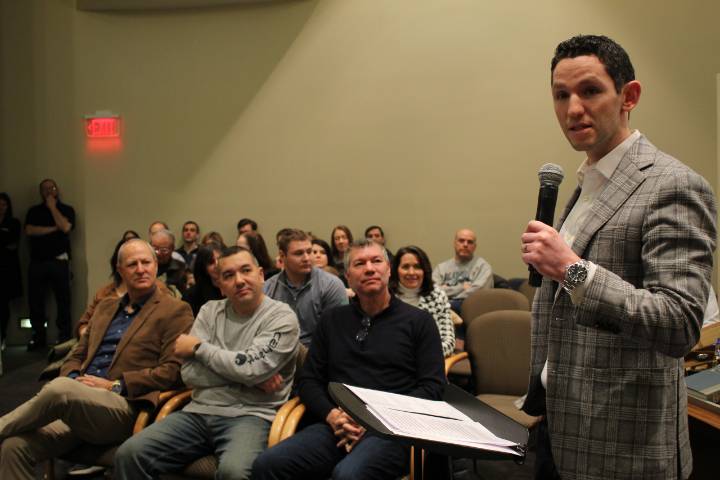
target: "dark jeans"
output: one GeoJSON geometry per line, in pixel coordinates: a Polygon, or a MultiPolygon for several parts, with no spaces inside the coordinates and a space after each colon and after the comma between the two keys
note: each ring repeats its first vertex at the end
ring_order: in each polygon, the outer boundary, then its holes
{"type": "Polygon", "coordinates": [[[552,454],[549,432],[548,431],[547,419],[544,416],[537,426],[537,437],[535,467],[535,480],[561,480],[557,471],[552,454]]]}
{"type": "Polygon", "coordinates": [[[252,480],[309,479],[358,480],[395,479],[407,473],[409,469],[409,448],[368,433],[348,455],[343,448],[336,447],[337,440],[327,423],[315,423],[261,454],[254,462],[251,475],[252,480]]]}
{"type": "Polygon", "coordinates": [[[52,260],[40,261],[34,260],[30,262],[28,280],[28,296],[29,308],[34,340],[39,343],[45,343],[46,339],[45,322],[46,324],[45,299],[48,287],[53,291],[57,306],[57,318],[56,323],[58,330],[58,341],[62,342],[71,338],[71,302],[69,261],[53,259],[52,260]]]}

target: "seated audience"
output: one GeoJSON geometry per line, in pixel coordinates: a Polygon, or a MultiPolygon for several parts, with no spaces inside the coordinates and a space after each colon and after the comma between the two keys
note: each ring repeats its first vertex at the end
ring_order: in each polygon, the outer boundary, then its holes
{"type": "Polygon", "coordinates": [[[353,241],[353,237],[349,228],[344,225],[338,225],[332,230],[331,237],[331,244],[332,256],[334,265],[342,276],[344,276],[344,254],[348,247],[353,241]]]}
{"type": "Polygon", "coordinates": [[[394,256],[390,250],[386,246],[386,241],[384,232],[382,228],[378,225],[372,225],[367,227],[364,234],[366,239],[372,240],[381,245],[382,245],[386,252],[390,263],[393,264],[394,256]]]}
{"type": "Polygon", "coordinates": [[[220,288],[228,299],[208,302],[200,311],[189,335],[180,335],[175,344],[175,353],[183,359],[182,377],[186,385],[193,387],[192,400],[182,411],[173,413],[161,422],[155,423],[125,442],[115,456],[115,476],[120,479],[156,478],[163,473],[178,471],[195,459],[214,453],[219,457],[216,478],[248,479],[253,459],[266,447],[269,430],[277,408],[287,400],[290,392],[298,347],[298,325],[295,315],[287,305],[264,296],[262,292],[263,278],[261,269],[250,252],[242,247],[232,247],[224,251],[218,262],[220,288]]]}
{"type": "Polygon", "coordinates": [[[350,246],[345,275],[358,296],[350,304],[325,312],[315,331],[306,361],[299,375],[298,384],[300,397],[307,408],[308,426],[260,455],[253,464],[253,478],[257,480],[309,478],[358,479],[396,479],[408,472],[409,447],[367,432],[337,406],[328,393],[328,382],[340,382],[352,385],[435,400],[440,400],[445,381],[443,358],[438,330],[429,314],[392,296],[388,289],[390,267],[382,247],[368,240],[350,246]]]}
{"type": "Polygon", "coordinates": [[[257,224],[254,220],[247,218],[243,218],[237,222],[237,229],[238,235],[244,233],[253,232],[257,232],[258,228],[257,224]]]}
{"type": "Polygon", "coordinates": [[[197,316],[202,306],[209,301],[222,299],[223,297],[220,287],[219,274],[217,267],[222,250],[218,245],[212,243],[200,247],[196,256],[194,272],[195,284],[187,290],[183,296],[183,300],[190,304],[194,315],[197,316]]]}
{"type": "Polygon", "coordinates": [[[207,245],[210,243],[214,243],[218,245],[223,249],[227,248],[227,247],[221,234],[215,231],[211,231],[204,235],[201,241],[201,245],[207,245]]]}
{"type": "Polygon", "coordinates": [[[263,273],[265,280],[277,274],[280,270],[275,265],[269,255],[266,244],[262,235],[258,232],[251,231],[240,234],[237,238],[236,245],[246,248],[254,255],[263,271],[263,273]]]}
{"type": "Polygon", "coordinates": [[[447,356],[451,355],[455,348],[455,336],[454,327],[451,317],[451,309],[446,293],[433,284],[431,264],[425,252],[417,246],[407,246],[398,250],[392,268],[390,282],[390,291],[403,301],[430,313],[435,321],[441,338],[443,354],[447,356]]]}
{"type": "Polygon", "coordinates": [[[120,443],[131,435],[139,406],[149,403],[157,405],[160,391],[180,386],[180,361],[173,352],[176,337],[190,329],[193,319],[188,305],[160,292],[156,287],[157,262],[151,246],[142,240],[132,239],[119,248],[118,271],[128,290],[122,298],[108,298],[99,303],[89,323],[89,328],[61,370],[61,376],[46,384],[36,396],[0,419],[0,479],[35,479],[35,464],[51,457],[64,454],[84,442],[100,445],[120,443]]]}
{"type": "Polygon", "coordinates": [[[199,225],[193,221],[188,221],[183,224],[182,233],[183,244],[175,250],[176,252],[182,256],[189,270],[193,271],[194,263],[199,246],[198,242],[200,230],[199,225]]]}
{"type": "MultiPolygon", "coordinates": [[[[172,231],[166,222],[156,220],[149,225],[148,232],[148,237],[149,241],[155,233],[163,230],[172,231]]],[[[185,263],[184,257],[174,250],[173,251],[171,254],[172,258],[185,263]]],[[[173,249],[175,248],[173,244],[173,249]]]]}
{"type": "Polygon", "coordinates": [[[493,288],[493,277],[491,268],[487,261],[480,257],[474,257],[476,246],[476,235],[471,229],[460,229],[455,233],[454,243],[455,257],[436,266],[433,272],[432,278],[436,286],[444,290],[450,300],[450,304],[454,311],[460,314],[460,307],[464,299],[473,292],[480,288],[493,288]]]}
{"type": "Polygon", "coordinates": [[[347,304],[347,296],[342,282],[335,276],[317,268],[313,268],[311,257],[312,246],[310,236],[302,230],[289,229],[285,234],[279,237],[279,253],[285,270],[266,281],[264,290],[267,295],[276,300],[282,301],[290,305],[297,315],[300,326],[300,341],[307,346],[310,342],[312,334],[319,319],[324,312],[334,307],[347,304]]]}
{"type": "Polygon", "coordinates": [[[3,191],[0,195],[0,338],[2,345],[1,350],[5,349],[7,330],[10,318],[10,301],[23,295],[18,249],[21,229],[20,221],[13,216],[12,202],[8,194],[3,191]]]}
{"type": "Polygon", "coordinates": [[[186,264],[181,260],[172,256],[174,252],[175,237],[169,230],[159,230],[151,235],[150,243],[154,249],[157,256],[158,268],[158,278],[166,284],[171,290],[175,289],[181,297],[186,288],[186,277],[185,273],[187,268],[186,264]]]}

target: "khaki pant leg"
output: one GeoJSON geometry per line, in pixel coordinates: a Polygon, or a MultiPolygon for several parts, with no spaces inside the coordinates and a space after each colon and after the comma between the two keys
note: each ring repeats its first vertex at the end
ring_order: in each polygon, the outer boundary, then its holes
{"type": "Polygon", "coordinates": [[[65,454],[77,446],[80,442],[67,425],[58,420],[35,431],[18,435],[5,439],[0,446],[0,479],[6,479],[31,480],[36,478],[35,466],[39,463],[52,457],[65,454]]]}
{"type": "Polygon", "coordinates": [[[56,420],[62,420],[81,441],[98,444],[109,444],[121,442],[131,434],[135,416],[135,410],[124,397],[102,389],[90,387],[68,377],[60,377],[46,384],[36,396],[0,419],[0,440],[6,438],[38,429],[56,420]]]}

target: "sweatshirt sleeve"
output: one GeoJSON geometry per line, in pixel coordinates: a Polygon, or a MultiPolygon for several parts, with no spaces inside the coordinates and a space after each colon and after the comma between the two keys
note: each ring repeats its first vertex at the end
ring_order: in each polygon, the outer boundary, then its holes
{"type": "MultiPolygon", "coordinates": [[[[226,385],[232,382],[219,375],[210,369],[197,359],[193,358],[188,360],[182,365],[181,370],[182,379],[186,385],[193,387],[210,387],[226,385]]],[[[203,343],[210,342],[213,336],[213,329],[211,319],[211,314],[206,307],[203,307],[198,314],[190,333],[192,335],[200,338],[203,343]]]]}
{"type": "Polygon", "coordinates": [[[195,359],[222,377],[232,382],[252,386],[262,382],[270,378],[294,356],[298,345],[298,321],[291,308],[277,308],[264,327],[254,338],[250,347],[236,351],[227,350],[207,342],[203,342],[196,352],[195,359]]]}

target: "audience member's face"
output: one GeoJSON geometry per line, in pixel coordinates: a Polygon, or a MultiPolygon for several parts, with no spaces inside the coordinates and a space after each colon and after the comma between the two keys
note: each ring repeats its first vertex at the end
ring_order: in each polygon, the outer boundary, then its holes
{"type": "Polygon", "coordinates": [[[126,231],[123,237],[124,242],[131,239],[138,238],[140,237],[137,235],[132,231],[126,231]]]}
{"type": "Polygon", "coordinates": [[[50,180],[46,180],[40,184],[40,193],[43,200],[50,196],[57,198],[59,192],[57,186],[54,181],[50,180]]]}
{"type": "Polygon", "coordinates": [[[158,266],[151,252],[145,243],[131,241],[122,246],[122,259],[118,261],[118,271],[126,286],[128,291],[140,294],[144,292],[149,292],[153,287],[156,279],[158,266]]]}
{"type": "Polygon", "coordinates": [[[164,235],[156,235],[152,237],[151,244],[155,251],[160,265],[164,265],[170,262],[174,248],[171,238],[164,235]]]}
{"type": "Polygon", "coordinates": [[[214,285],[218,286],[220,285],[219,281],[220,275],[218,269],[218,259],[220,255],[219,251],[213,250],[213,260],[206,265],[206,270],[208,274],[214,285]]]}
{"type": "Polygon", "coordinates": [[[281,257],[283,257],[283,265],[285,270],[292,275],[300,275],[309,274],[312,269],[312,243],[308,240],[292,240],[287,247],[287,252],[281,252],[281,257]]]}
{"type": "Polygon", "coordinates": [[[238,230],[238,234],[248,233],[253,231],[252,225],[250,224],[245,224],[238,230]]]}
{"type": "Polygon", "coordinates": [[[456,257],[462,261],[468,261],[472,259],[476,248],[476,235],[470,230],[464,229],[457,232],[454,243],[456,257]]]}
{"type": "Polygon", "coordinates": [[[421,264],[417,256],[411,253],[406,253],[401,257],[398,268],[398,275],[399,281],[405,288],[412,289],[416,289],[421,287],[424,277],[424,272],[421,264]]]}
{"type": "Polygon", "coordinates": [[[241,234],[242,235],[239,235],[236,241],[236,246],[241,247],[248,249],[250,249],[250,248],[249,244],[245,235],[241,234]]]}
{"type": "Polygon", "coordinates": [[[199,233],[198,229],[196,225],[191,223],[188,223],[183,226],[182,234],[184,242],[188,243],[193,243],[197,242],[198,237],[199,233]]]}
{"type": "Polygon", "coordinates": [[[385,244],[385,240],[383,235],[380,229],[375,228],[375,229],[370,230],[367,234],[366,238],[384,246],[385,244]]]}
{"type": "Polygon", "coordinates": [[[335,247],[341,254],[345,252],[349,244],[349,240],[347,234],[341,229],[336,229],[333,235],[333,240],[335,247]]]}
{"type": "Polygon", "coordinates": [[[148,230],[150,237],[161,230],[165,230],[166,229],[165,225],[159,222],[156,222],[151,224],[148,230]]]}
{"type": "Polygon", "coordinates": [[[329,262],[327,255],[324,249],[320,245],[312,244],[312,262],[315,267],[319,268],[323,268],[327,266],[329,262]]]}
{"type": "Polygon", "coordinates": [[[242,251],[230,256],[219,259],[219,287],[221,291],[231,302],[237,311],[243,311],[253,308],[260,302],[262,294],[262,290],[264,282],[262,268],[254,264],[252,257],[248,252],[242,251]]]}
{"type": "Polygon", "coordinates": [[[360,297],[367,296],[372,296],[387,290],[390,274],[390,266],[385,258],[383,249],[380,245],[374,244],[367,247],[353,249],[350,253],[349,263],[345,274],[350,288],[360,297]]]}

